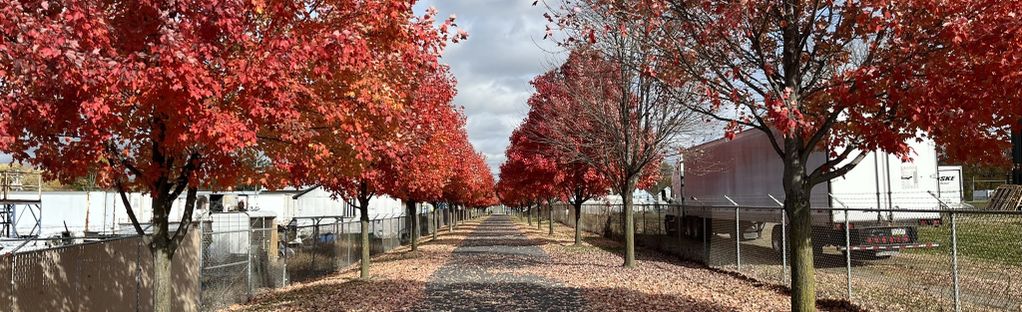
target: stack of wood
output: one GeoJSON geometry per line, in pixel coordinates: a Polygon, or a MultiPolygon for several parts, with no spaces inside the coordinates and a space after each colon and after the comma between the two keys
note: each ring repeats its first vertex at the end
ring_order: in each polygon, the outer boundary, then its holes
{"type": "Polygon", "coordinates": [[[995,191],[987,207],[988,210],[1009,211],[1013,211],[1022,210],[1022,185],[1010,185],[1006,184],[998,187],[995,191]]]}

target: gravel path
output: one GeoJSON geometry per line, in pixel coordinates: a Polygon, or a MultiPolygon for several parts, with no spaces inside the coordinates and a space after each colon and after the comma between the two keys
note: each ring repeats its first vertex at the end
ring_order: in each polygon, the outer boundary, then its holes
{"type": "Polygon", "coordinates": [[[422,311],[518,311],[522,310],[539,311],[575,311],[585,306],[579,289],[566,287],[552,280],[534,275],[503,273],[522,267],[540,265],[550,262],[550,257],[539,245],[545,243],[530,238],[520,231],[507,215],[493,215],[481,223],[454,251],[450,260],[431,276],[426,286],[426,300],[416,309],[422,311]]]}

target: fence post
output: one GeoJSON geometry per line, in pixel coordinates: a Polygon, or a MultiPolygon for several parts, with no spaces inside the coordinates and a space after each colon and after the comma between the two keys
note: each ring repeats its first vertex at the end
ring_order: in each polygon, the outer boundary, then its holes
{"type": "Polygon", "coordinates": [[[957,312],[961,312],[960,291],[958,264],[958,250],[956,212],[950,212],[951,234],[952,270],[954,310],[957,312]]]}
{"type": "Polygon", "coordinates": [[[740,210],[736,205],[735,210],[735,231],[736,235],[735,239],[736,251],[736,266],[738,271],[741,271],[741,250],[740,243],[742,235],[740,227],[740,210]]]}
{"type": "Polygon", "coordinates": [[[247,286],[247,294],[248,300],[251,300],[253,296],[253,281],[252,274],[253,276],[252,258],[253,256],[252,251],[252,247],[253,229],[251,225],[251,220],[248,220],[249,227],[248,234],[249,245],[247,251],[248,256],[246,260],[247,266],[246,274],[247,286]]]}
{"type": "Polygon", "coordinates": [[[346,234],[344,236],[345,242],[344,246],[345,252],[345,266],[350,265],[353,261],[351,255],[351,248],[353,244],[350,240],[350,236],[347,234],[349,221],[341,224],[341,232],[346,234]]]}
{"type": "Polygon", "coordinates": [[[782,207],[781,212],[781,226],[782,234],[781,232],[782,262],[782,283],[787,285],[788,280],[787,245],[787,234],[786,223],[787,223],[785,210],[782,207]]]}
{"type": "MultiPolygon", "coordinates": [[[[200,218],[198,231],[200,236],[199,241],[199,266],[198,275],[200,287],[200,294],[198,299],[200,310],[203,306],[201,291],[203,276],[205,257],[205,236],[206,238],[205,228],[200,218]]],[[[13,295],[13,286],[12,288],[12,297],[13,295]]],[[[12,285],[13,283],[13,275],[12,277],[12,285]]],[[[135,308],[138,308],[137,304],[135,308]]],[[[136,288],[136,293],[138,291],[136,288]]]]}
{"type": "MultiPolygon", "coordinates": [[[[312,240],[312,252],[310,253],[311,265],[311,270],[316,271],[316,253],[318,249],[319,228],[320,219],[314,219],[312,240]]],[[[299,236],[297,228],[296,226],[296,230],[295,234],[297,240],[299,236]]],[[[304,245],[304,242],[301,244],[304,245]]]]}
{"type": "Polygon", "coordinates": [[[847,206],[844,212],[845,252],[846,268],[846,278],[847,298],[850,303],[852,300],[852,283],[851,260],[851,256],[852,252],[850,244],[849,213],[847,206]]]}
{"type": "Polygon", "coordinates": [[[644,205],[642,205],[642,219],[643,223],[642,228],[642,234],[647,234],[648,230],[647,223],[647,216],[646,218],[647,210],[648,206],[644,205]]]}
{"type": "MultiPolygon", "coordinates": [[[[684,223],[687,218],[684,214],[684,203],[680,206],[671,207],[671,209],[675,209],[675,217],[674,219],[676,234],[679,244],[683,244],[684,233],[682,229],[684,223]]],[[[696,235],[696,233],[687,226],[684,227],[689,229],[691,234],[696,235]]],[[[666,222],[665,225],[665,232],[666,230],[666,222]]],[[[694,226],[694,224],[691,225],[694,226]]]]}
{"type": "Polygon", "coordinates": [[[663,226],[663,220],[661,212],[661,207],[660,209],[659,204],[657,204],[657,210],[656,208],[657,218],[657,231],[658,237],[663,234],[667,231],[661,231],[661,226],[663,226]]]}
{"type": "MultiPolygon", "coordinates": [[[[283,233],[283,249],[282,247],[283,257],[282,273],[281,277],[282,287],[289,285],[287,269],[289,249],[289,238],[288,234],[290,227],[285,227],[286,230],[283,233]]],[[[282,238],[278,237],[278,244],[281,244],[280,239],[282,238]]],[[[280,248],[280,246],[277,247],[280,248]]]]}
{"type": "Polygon", "coordinates": [[[739,205],[729,197],[727,195],[723,196],[735,207],[735,234],[733,238],[735,239],[736,263],[736,267],[738,271],[741,271],[741,252],[740,243],[742,235],[740,225],[740,212],[739,205]]]}
{"type": "MultiPolygon", "coordinates": [[[[11,271],[9,283],[9,289],[8,296],[9,302],[13,304],[15,301],[14,292],[15,294],[15,268],[18,255],[15,252],[4,257],[9,263],[8,267],[10,267],[11,271]]],[[[138,288],[136,288],[136,308],[139,307],[137,299],[138,297],[138,288]]],[[[139,243],[136,248],[139,253],[141,248],[142,243],[139,243]]],[[[200,299],[200,308],[201,306],[201,297],[200,299]]],[[[201,273],[201,265],[200,267],[200,275],[201,273]]]]}
{"type": "MultiPolygon", "coordinates": [[[[784,209],[783,203],[770,194],[767,194],[768,197],[777,204],[780,208],[781,220],[781,244],[782,266],[782,271],[781,280],[782,284],[787,285],[787,280],[788,276],[787,269],[787,246],[786,213],[784,209]]],[[[772,236],[776,234],[771,233],[772,236]]]]}
{"type": "Polygon", "coordinates": [[[334,267],[336,270],[345,266],[340,264],[341,261],[337,251],[338,251],[340,243],[341,236],[339,231],[340,227],[339,225],[340,221],[340,218],[334,218],[335,221],[334,226],[333,235],[334,239],[333,244],[333,258],[334,267]]]}
{"type": "MultiPolygon", "coordinates": [[[[702,235],[703,241],[704,263],[710,267],[710,250],[709,241],[710,237],[712,231],[708,228],[707,220],[710,219],[706,217],[702,217],[702,229],[703,231],[702,235]]],[[[703,206],[704,213],[710,214],[705,206],[703,206]]]]}

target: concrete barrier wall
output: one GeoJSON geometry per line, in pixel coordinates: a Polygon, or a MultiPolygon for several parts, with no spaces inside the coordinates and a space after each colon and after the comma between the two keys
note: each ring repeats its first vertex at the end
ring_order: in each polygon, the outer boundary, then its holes
{"type": "MultiPolygon", "coordinates": [[[[139,237],[127,238],[0,256],[0,311],[152,311],[152,275],[153,260],[150,252],[139,237]]],[[[174,303],[176,311],[198,311],[199,285],[199,231],[193,229],[183,241],[173,260],[174,303]]]]}

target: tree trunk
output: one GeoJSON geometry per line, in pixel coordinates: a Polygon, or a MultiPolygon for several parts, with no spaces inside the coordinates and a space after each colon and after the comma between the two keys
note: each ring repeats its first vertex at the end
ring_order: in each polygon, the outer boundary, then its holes
{"type": "Polygon", "coordinates": [[[806,177],[806,170],[804,160],[800,157],[802,141],[796,139],[785,138],[785,145],[784,170],[783,185],[785,192],[784,208],[790,222],[789,245],[791,249],[791,286],[792,290],[791,301],[792,311],[798,312],[815,311],[816,305],[814,259],[814,246],[812,240],[812,225],[810,205],[810,195],[812,186],[806,177]]]}
{"type": "Polygon", "coordinates": [[[530,227],[532,224],[532,207],[531,205],[527,205],[525,213],[527,218],[528,224],[530,227]]]}
{"type": "Polygon", "coordinates": [[[360,207],[360,225],[361,235],[360,234],[361,243],[360,279],[365,280],[369,279],[370,252],[369,227],[369,221],[368,210],[369,198],[367,197],[358,198],[360,207]]]}
{"type": "Polygon", "coordinates": [[[578,246],[581,245],[581,230],[580,219],[582,204],[581,200],[573,203],[575,215],[574,218],[575,223],[574,236],[574,245],[578,246]]]}
{"type": "Polygon", "coordinates": [[[543,205],[541,204],[537,204],[536,210],[537,214],[536,218],[537,220],[537,230],[542,230],[542,225],[543,217],[542,219],[543,205]]]}
{"type": "Polygon", "coordinates": [[[153,257],[153,297],[154,311],[161,312],[168,312],[173,311],[172,297],[173,287],[171,262],[175,251],[171,242],[169,231],[169,207],[172,201],[168,200],[169,194],[157,194],[152,197],[151,203],[153,210],[152,224],[153,226],[153,232],[151,237],[150,250],[153,257]]]}
{"type": "Polygon", "coordinates": [[[552,236],[554,233],[554,228],[553,224],[554,222],[553,213],[553,209],[552,205],[548,202],[548,235],[552,236]]]}
{"type": "Polygon", "coordinates": [[[418,227],[418,219],[419,215],[416,206],[416,202],[408,200],[406,204],[409,214],[409,227],[410,231],[409,238],[411,247],[411,251],[416,251],[418,244],[418,238],[420,234],[418,227]]]}
{"type": "Polygon", "coordinates": [[[433,211],[431,221],[433,223],[432,240],[436,240],[438,235],[439,229],[439,212],[437,209],[438,205],[434,203],[433,206],[433,211]]]}
{"type": "Polygon", "coordinates": [[[169,312],[174,310],[172,300],[173,283],[172,282],[172,263],[173,253],[167,248],[159,248],[152,251],[154,259],[153,266],[154,272],[153,277],[154,307],[154,311],[165,312],[169,312]]]}
{"type": "Polygon", "coordinates": [[[163,184],[159,192],[154,193],[151,203],[153,213],[152,222],[153,233],[147,236],[135,215],[123,186],[118,181],[117,185],[119,194],[129,218],[138,235],[142,236],[143,242],[148,245],[148,249],[153,257],[153,311],[166,312],[174,311],[172,300],[173,287],[171,263],[179,242],[187,234],[196,197],[197,189],[192,187],[188,188],[184,213],[182,217],[182,223],[174,233],[169,232],[169,213],[173,201],[171,197],[172,193],[167,185],[163,184]]]}
{"type": "Polygon", "coordinates": [[[811,217],[807,201],[795,202],[785,200],[785,207],[795,208],[797,212],[791,217],[790,235],[791,257],[791,270],[792,292],[791,301],[792,311],[816,311],[816,305],[814,259],[814,249],[812,239],[812,232],[811,217]]]}
{"type": "Polygon", "coordinates": [[[445,209],[445,216],[447,216],[448,224],[448,229],[450,233],[453,233],[454,227],[454,218],[453,214],[450,210],[454,207],[451,205],[447,205],[449,206],[445,209]]]}
{"type": "Polygon", "coordinates": [[[625,247],[624,267],[629,268],[635,268],[635,249],[633,203],[632,195],[634,191],[636,183],[635,178],[629,178],[621,190],[622,201],[623,203],[625,247]]]}
{"type": "Polygon", "coordinates": [[[1012,159],[1011,183],[1017,185],[1022,184],[1022,118],[1012,125],[1011,129],[1012,159]]]}
{"type": "MultiPolygon", "coordinates": [[[[168,178],[168,170],[159,170],[160,175],[151,186],[152,232],[151,236],[146,234],[135,214],[127,195],[127,190],[119,179],[114,181],[123,204],[129,218],[138,235],[142,236],[142,241],[146,244],[153,258],[153,311],[162,312],[174,311],[173,300],[172,260],[180,242],[188,233],[197,196],[197,187],[188,184],[194,170],[198,170],[197,154],[191,154],[177,179],[173,180],[168,178]],[[169,228],[169,216],[174,200],[185,191],[186,197],[183,213],[178,228],[172,233],[169,228]]],[[[160,151],[159,145],[154,142],[152,158],[155,164],[166,165],[164,156],[160,151]]],[[[157,129],[162,136],[163,127],[157,129]]]]}

